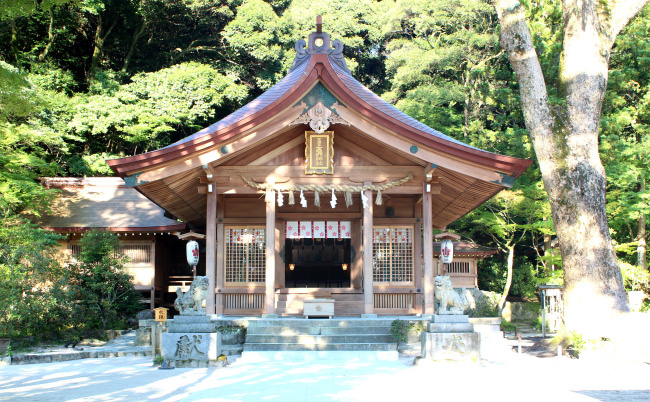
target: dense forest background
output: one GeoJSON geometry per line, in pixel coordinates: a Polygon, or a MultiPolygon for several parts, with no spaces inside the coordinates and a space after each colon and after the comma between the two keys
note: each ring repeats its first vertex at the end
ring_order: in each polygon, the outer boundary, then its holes
{"type": "MultiPolygon", "coordinates": [[[[104,160],[149,151],[169,144],[215,122],[267,90],[286,74],[295,54],[294,43],[314,30],[316,15],[323,15],[324,30],[345,44],[344,54],[354,77],[406,113],[440,131],[476,147],[513,156],[536,159],[520,109],[518,83],[504,51],[499,46],[499,21],[491,3],[479,0],[449,0],[333,1],[321,3],[303,0],[234,0],[212,1],[184,0],[44,0],[0,1],[0,218],[4,226],[17,223],[17,217],[42,212],[53,195],[39,185],[39,176],[102,176],[112,174],[104,160]]],[[[647,271],[646,218],[650,213],[650,194],[646,186],[650,160],[650,138],[646,134],[650,120],[650,9],[646,9],[619,34],[611,57],[609,83],[601,120],[600,155],[606,170],[609,223],[628,289],[634,287],[634,278],[647,271]]],[[[554,252],[554,231],[549,206],[538,168],[535,164],[509,189],[449,227],[469,240],[501,250],[498,256],[483,261],[479,279],[481,289],[502,292],[509,260],[513,274],[512,297],[533,298],[538,283],[562,283],[560,252],[554,252]]],[[[562,5],[551,0],[524,1],[551,97],[561,97],[556,90],[562,35],[562,5]]]]}

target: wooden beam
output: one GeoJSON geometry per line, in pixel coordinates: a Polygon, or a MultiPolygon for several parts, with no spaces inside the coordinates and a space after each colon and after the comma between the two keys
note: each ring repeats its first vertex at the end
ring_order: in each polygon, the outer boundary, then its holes
{"type": "Polygon", "coordinates": [[[261,157],[248,164],[251,165],[263,165],[302,143],[306,142],[305,141],[304,136],[300,136],[283,144],[274,149],[269,150],[267,149],[268,153],[266,153],[261,157]]]}
{"type": "MultiPolygon", "coordinates": [[[[369,175],[373,177],[380,175],[394,177],[403,177],[411,173],[415,176],[424,177],[420,174],[422,170],[420,166],[406,165],[394,166],[384,165],[380,166],[376,165],[361,166],[357,165],[355,166],[335,166],[333,175],[315,175],[312,177],[346,178],[353,176],[360,176],[369,175]]],[[[266,177],[270,176],[289,177],[295,178],[305,176],[305,166],[219,166],[215,168],[217,175],[238,177],[242,175],[248,177],[266,177]]]]}

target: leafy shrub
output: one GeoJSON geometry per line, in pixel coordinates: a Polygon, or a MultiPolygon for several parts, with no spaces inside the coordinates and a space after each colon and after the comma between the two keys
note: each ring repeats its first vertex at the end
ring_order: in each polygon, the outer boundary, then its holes
{"type": "Polygon", "coordinates": [[[68,266],[71,289],[71,311],[76,325],[91,328],[101,326],[102,329],[123,327],[126,319],[141,310],[140,295],[134,288],[132,276],[124,270],[125,256],[113,256],[113,250],[119,242],[114,234],[99,230],[86,233],[80,242],[81,250],[79,261],[68,266]]]}
{"type": "Polygon", "coordinates": [[[61,305],[65,297],[64,290],[66,285],[61,281],[63,270],[56,257],[57,240],[60,236],[48,231],[36,228],[22,221],[5,220],[0,221],[0,337],[10,337],[14,338],[39,335],[50,331],[54,332],[66,326],[66,316],[62,314],[61,305]]]}
{"type": "Polygon", "coordinates": [[[407,321],[397,319],[391,322],[390,332],[396,341],[398,346],[407,341],[408,336],[409,324],[407,321]]]}

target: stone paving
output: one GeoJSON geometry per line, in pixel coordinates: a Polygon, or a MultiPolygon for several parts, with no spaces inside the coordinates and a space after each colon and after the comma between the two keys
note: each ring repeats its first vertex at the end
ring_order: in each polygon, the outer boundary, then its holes
{"type": "Polygon", "coordinates": [[[185,368],[162,370],[152,366],[151,357],[122,357],[111,359],[88,359],[42,364],[7,366],[0,368],[0,401],[243,401],[320,402],[433,400],[568,401],[586,402],[607,401],[650,401],[650,365],[643,362],[586,361],[562,357],[543,359],[524,354],[511,353],[499,361],[482,361],[474,363],[448,363],[428,362],[413,365],[413,356],[405,356],[398,362],[334,361],[267,362],[239,359],[224,368],[185,368]]]}
{"type": "Polygon", "coordinates": [[[510,347],[502,355],[477,362],[454,363],[419,361],[414,365],[416,351],[402,355],[397,362],[352,360],[342,361],[257,361],[230,355],[228,367],[159,369],[152,364],[149,347],[135,347],[135,331],[103,345],[85,345],[83,350],[72,350],[61,347],[43,349],[21,357],[23,363],[0,366],[0,401],[257,401],[264,400],[288,402],[418,400],[438,399],[522,401],[650,401],[650,359],[610,360],[603,356],[575,359],[551,353],[541,353],[535,346],[540,334],[532,333],[522,335],[522,354],[517,353],[518,340],[511,337],[507,342],[510,347]]]}

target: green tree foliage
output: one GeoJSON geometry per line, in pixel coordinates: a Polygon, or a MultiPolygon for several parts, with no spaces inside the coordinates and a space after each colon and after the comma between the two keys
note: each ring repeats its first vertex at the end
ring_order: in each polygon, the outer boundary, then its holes
{"type": "Polygon", "coordinates": [[[60,330],[66,326],[66,317],[62,308],[65,299],[64,290],[65,283],[61,280],[64,276],[64,272],[56,257],[57,241],[61,236],[34,227],[22,221],[3,219],[0,222],[0,337],[13,337],[36,336],[60,330]]]}
{"type": "Polygon", "coordinates": [[[63,146],[63,139],[57,135],[52,135],[48,132],[39,130],[30,122],[29,116],[36,114],[43,106],[44,102],[37,90],[31,85],[26,76],[13,66],[0,61],[0,219],[13,216],[25,210],[37,211],[46,207],[51,199],[52,192],[45,190],[35,181],[39,176],[52,175],[58,170],[56,164],[49,161],[45,150],[63,146]]]}
{"type": "MultiPolygon", "coordinates": [[[[607,172],[608,179],[607,208],[612,236],[619,245],[638,245],[639,241],[645,242],[645,233],[646,217],[650,216],[650,191],[645,184],[650,181],[650,138],[647,134],[650,124],[650,45],[647,40],[650,30],[650,9],[646,8],[618,37],[611,60],[607,94],[603,106],[603,116],[601,120],[600,153],[607,172]]],[[[629,253],[618,253],[618,255],[629,263],[637,264],[637,248],[629,253]]],[[[644,246],[643,253],[648,253],[644,246]]]]}
{"type": "Polygon", "coordinates": [[[67,268],[70,282],[70,300],[73,301],[71,309],[76,325],[82,325],[87,328],[97,325],[104,329],[113,328],[123,326],[126,319],[132,316],[141,309],[140,294],[134,289],[133,278],[124,268],[126,257],[114,254],[114,250],[119,243],[116,235],[105,231],[92,231],[84,234],[79,243],[82,250],[77,262],[69,264],[67,268]]]}
{"type": "Polygon", "coordinates": [[[234,77],[225,76],[210,66],[191,62],[174,66],[151,73],[143,73],[133,76],[129,84],[117,85],[107,76],[96,95],[81,95],[75,98],[68,127],[81,141],[77,146],[83,150],[78,157],[70,159],[70,168],[72,174],[107,174],[110,170],[102,163],[102,158],[145,152],[168,145],[210,124],[216,117],[226,114],[248,94],[245,86],[234,83],[234,77]]]}

